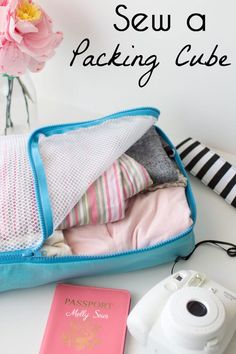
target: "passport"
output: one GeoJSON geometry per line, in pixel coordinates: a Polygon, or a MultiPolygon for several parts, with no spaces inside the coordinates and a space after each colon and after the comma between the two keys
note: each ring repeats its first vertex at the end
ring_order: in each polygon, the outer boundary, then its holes
{"type": "Polygon", "coordinates": [[[123,354],[126,335],[126,323],[129,311],[130,303],[130,293],[126,290],[62,284],[56,285],[56,287],[48,319],[40,351],[41,354],[123,354]]]}

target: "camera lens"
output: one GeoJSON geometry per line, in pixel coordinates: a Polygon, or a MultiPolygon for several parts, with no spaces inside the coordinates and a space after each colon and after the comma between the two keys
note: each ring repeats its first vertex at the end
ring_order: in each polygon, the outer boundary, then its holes
{"type": "Polygon", "coordinates": [[[206,315],[207,313],[207,309],[205,305],[198,301],[191,301],[187,303],[187,310],[194,316],[198,317],[202,317],[206,315]]]}

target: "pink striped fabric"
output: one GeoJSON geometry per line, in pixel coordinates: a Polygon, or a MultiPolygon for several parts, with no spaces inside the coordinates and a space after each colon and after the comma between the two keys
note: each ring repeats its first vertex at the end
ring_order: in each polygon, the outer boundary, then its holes
{"type": "Polygon", "coordinates": [[[67,229],[77,225],[100,224],[117,221],[123,219],[125,215],[126,204],[126,200],[146,189],[153,184],[151,179],[145,168],[133,159],[125,154],[123,154],[119,159],[114,162],[110,168],[91,185],[87,191],[76,205],[67,216],[63,222],[59,227],[59,229],[67,229]]]}

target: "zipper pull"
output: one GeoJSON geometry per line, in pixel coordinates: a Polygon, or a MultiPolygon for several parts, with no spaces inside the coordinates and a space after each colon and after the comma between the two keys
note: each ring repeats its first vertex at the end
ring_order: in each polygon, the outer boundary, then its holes
{"type": "Polygon", "coordinates": [[[22,253],[22,257],[27,257],[31,258],[36,257],[40,257],[42,256],[40,251],[39,250],[37,251],[29,251],[22,253]]]}

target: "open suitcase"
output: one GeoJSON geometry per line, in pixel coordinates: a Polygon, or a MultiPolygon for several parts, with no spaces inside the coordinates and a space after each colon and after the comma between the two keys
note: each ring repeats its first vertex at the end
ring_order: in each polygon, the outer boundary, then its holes
{"type": "Polygon", "coordinates": [[[153,266],[172,261],[178,256],[184,256],[192,251],[195,243],[193,229],[196,219],[196,208],[190,184],[188,180],[185,192],[193,223],[190,227],[157,243],[147,247],[106,254],[92,255],[75,255],[59,257],[44,257],[40,251],[43,243],[54,231],[92,183],[117,159],[147,132],[149,128],[155,125],[157,134],[175,151],[174,159],[183,175],[188,178],[179,157],[172,143],[168,138],[157,126],[159,111],[153,108],[138,108],[117,113],[97,120],[44,127],[37,130],[30,136],[8,136],[0,138],[0,278],[0,291],[37,286],[51,282],[78,277],[105,273],[126,272],[153,266]]]}

